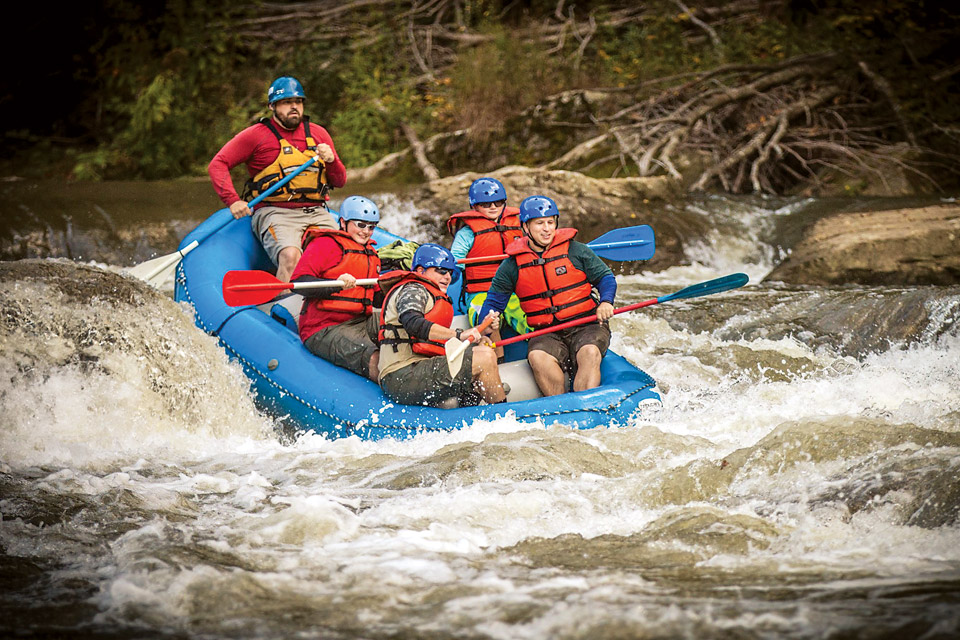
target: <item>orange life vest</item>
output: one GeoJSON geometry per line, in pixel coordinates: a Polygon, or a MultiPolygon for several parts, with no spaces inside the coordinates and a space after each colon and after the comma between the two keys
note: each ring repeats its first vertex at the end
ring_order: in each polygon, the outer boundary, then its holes
{"type": "Polygon", "coordinates": [[[414,353],[428,356],[445,355],[444,343],[420,339],[409,335],[401,324],[387,324],[386,315],[393,295],[404,285],[415,282],[424,286],[433,298],[433,307],[423,315],[427,320],[449,328],[454,315],[451,299],[447,296],[430,280],[416,273],[407,271],[391,271],[380,276],[380,288],[388,291],[384,299],[380,315],[380,329],[378,335],[378,340],[381,346],[392,345],[395,352],[398,344],[409,344],[414,353]]]}
{"type": "Polygon", "coordinates": [[[577,234],[577,230],[570,228],[558,229],[551,245],[540,255],[529,246],[527,237],[516,240],[507,247],[507,253],[515,258],[519,269],[518,279],[515,290],[530,326],[542,327],[565,321],[593,315],[599,303],[591,296],[593,288],[584,272],[574,266],[568,255],[570,243],[577,234]]]}
{"type": "MultiPolygon", "coordinates": [[[[316,155],[316,142],[310,132],[309,119],[304,115],[303,123],[306,145],[306,152],[301,152],[280,134],[269,118],[261,118],[260,123],[266,126],[276,137],[280,145],[280,150],[277,157],[273,162],[247,181],[242,198],[246,200],[257,196],[316,155]]],[[[265,202],[289,202],[289,201],[325,204],[325,197],[328,190],[326,173],[323,161],[318,158],[315,163],[300,173],[285,185],[264,199],[265,202]]]]}
{"type": "MultiPolygon", "coordinates": [[[[475,237],[473,245],[467,255],[468,258],[502,255],[506,252],[506,247],[522,235],[519,219],[519,209],[507,206],[496,220],[492,220],[474,210],[467,211],[455,214],[448,219],[447,228],[453,236],[464,223],[473,231],[475,237]]],[[[493,259],[488,261],[484,261],[466,265],[464,291],[471,293],[488,291],[493,278],[503,259],[493,259]]]]}
{"type": "MultiPolygon", "coordinates": [[[[318,275],[324,279],[337,279],[342,273],[349,273],[358,279],[375,278],[379,276],[380,260],[374,247],[376,243],[371,240],[365,245],[358,244],[347,232],[311,226],[306,229],[302,237],[302,246],[305,250],[310,242],[319,237],[329,237],[338,244],[342,252],[342,260],[318,275]]],[[[358,287],[342,290],[324,299],[306,298],[305,303],[325,311],[350,313],[358,315],[370,315],[373,307],[374,287],[358,287]]]]}

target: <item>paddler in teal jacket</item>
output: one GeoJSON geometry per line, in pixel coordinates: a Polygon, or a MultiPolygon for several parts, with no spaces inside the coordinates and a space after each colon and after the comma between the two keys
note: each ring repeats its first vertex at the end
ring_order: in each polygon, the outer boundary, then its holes
{"type": "Polygon", "coordinates": [[[502,312],[511,294],[516,293],[529,324],[537,330],[568,321],[596,315],[599,321],[556,331],[529,339],[528,360],[540,390],[546,397],[566,392],[566,372],[573,374],[573,391],[581,391],[598,387],[601,381],[600,363],[609,346],[610,332],[607,322],[614,312],[613,303],[617,288],[615,276],[587,245],[574,241],[576,229],[558,229],[559,211],[554,201],[546,196],[530,196],[521,202],[519,218],[525,235],[507,247],[508,257],[496,271],[481,314],[484,318],[490,312],[502,312]]]}

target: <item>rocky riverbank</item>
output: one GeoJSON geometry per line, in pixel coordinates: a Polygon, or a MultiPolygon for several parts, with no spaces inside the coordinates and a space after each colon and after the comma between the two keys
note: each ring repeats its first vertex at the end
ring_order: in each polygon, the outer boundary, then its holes
{"type": "Polygon", "coordinates": [[[852,283],[870,285],[960,285],[960,204],[949,203],[938,206],[880,211],[836,214],[819,220],[804,231],[799,242],[791,248],[788,257],[769,274],[767,279],[795,284],[838,285],[852,283]]]}
{"type": "Polygon", "coordinates": [[[709,227],[704,219],[691,215],[664,216],[657,213],[655,204],[666,202],[680,195],[678,184],[668,177],[597,179],[572,171],[539,169],[516,166],[509,166],[487,174],[467,173],[426,182],[413,194],[413,198],[427,213],[422,213],[419,222],[426,227],[436,227],[438,235],[437,241],[449,244],[449,236],[441,236],[444,217],[433,212],[457,212],[467,208],[467,190],[472,181],[482,175],[494,177],[501,181],[507,190],[510,206],[518,206],[523,197],[530,195],[544,195],[554,199],[561,213],[561,226],[578,228],[580,241],[587,241],[612,228],[643,224],[650,224],[656,231],[657,259],[644,265],[644,269],[660,270],[685,262],[682,238],[698,237],[706,233],[709,227]]]}
{"type": "MultiPolygon", "coordinates": [[[[782,248],[787,256],[766,279],[793,284],[822,285],[862,284],[869,285],[960,285],[960,204],[951,202],[940,205],[867,212],[832,213],[811,223],[782,248]]],[[[579,228],[581,240],[588,240],[611,228],[649,223],[656,231],[657,250],[655,259],[642,265],[642,270],[657,271],[690,262],[683,245],[706,235],[711,227],[709,219],[671,204],[682,192],[678,182],[666,177],[609,179],[596,179],[574,172],[510,166],[485,174],[502,180],[515,207],[525,195],[540,194],[554,198],[561,212],[561,225],[579,228]]],[[[427,213],[420,214],[420,223],[437,231],[436,241],[449,242],[442,225],[447,216],[435,213],[465,210],[468,185],[481,174],[467,173],[426,182],[414,192],[413,198],[427,213]]],[[[627,271],[638,267],[623,263],[627,271]]]]}

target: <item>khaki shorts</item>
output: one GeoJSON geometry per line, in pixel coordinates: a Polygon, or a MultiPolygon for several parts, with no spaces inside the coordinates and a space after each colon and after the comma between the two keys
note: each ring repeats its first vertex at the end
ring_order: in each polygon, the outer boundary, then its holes
{"type": "Polygon", "coordinates": [[[309,226],[317,226],[322,228],[337,229],[335,218],[322,205],[298,208],[284,208],[269,205],[258,208],[254,213],[252,219],[252,228],[272,262],[277,265],[281,250],[290,246],[300,249],[303,232],[309,226]]]}
{"type": "Polygon", "coordinates": [[[610,343],[611,333],[608,325],[593,322],[538,336],[529,340],[528,351],[541,350],[555,357],[565,372],[570,373],[575,373],[577,368],[576,355],[582,347],[589,345],[594,345],[598,347],[602,356],[606,354],[610,343]]]}
{"type": "Polygon", "coordinates": [[[370,324],[377,328],[379,324],[376,315],[358,317],[320,330],[311,335],[304,344],[310,352],[336,365],[364,377],[369,377],[369,362],[377,347],[370,339],[370,324]]]}
{"type": "Polygon", "coordinates": [[[438,407],[450,398],[457,398],[462,404],[476,404],[477,399],[473,398],[472,349],[468,348],[464,354],[461,368],[456,377],[451,379],[445,356],[435,356],[416,362],[380,378],[380,385],[387,396],[397,403],[438,407]]]}

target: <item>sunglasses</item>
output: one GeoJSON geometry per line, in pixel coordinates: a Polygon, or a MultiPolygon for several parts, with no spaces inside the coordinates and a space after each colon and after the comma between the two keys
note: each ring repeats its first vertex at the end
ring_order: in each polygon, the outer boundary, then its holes
{"type": "Polygon", "coordinates": [[[363,230],[368,228],[375,229],[378,225],[378,223],[374,222],[353,221],[357,228],[363,230]]]}
{"type": "Polygon", "coordinates": [[[436,273],[442,276],[447,275],[451,275],[453,271],[451,268],[439,267],[434,267],[436,273]]]}
{"type": "Polygon", "coordinates": [[[477,203],[475,206],[486,208],[500,208],[504,206],[506,202],[505,200],[499,200],[499,201],[483,203],[477,203]]]}

